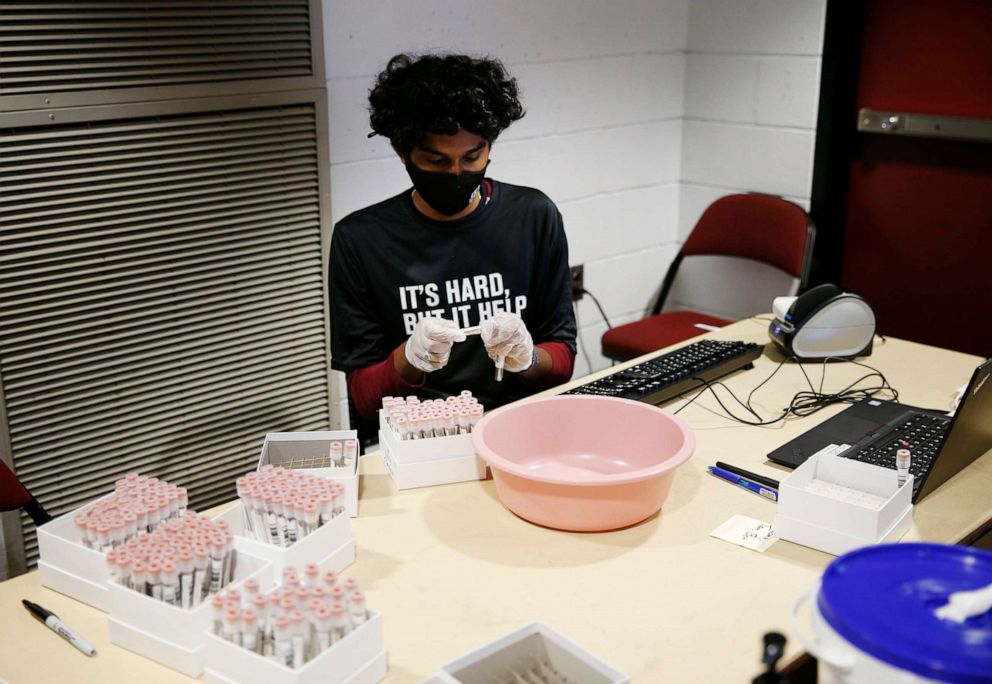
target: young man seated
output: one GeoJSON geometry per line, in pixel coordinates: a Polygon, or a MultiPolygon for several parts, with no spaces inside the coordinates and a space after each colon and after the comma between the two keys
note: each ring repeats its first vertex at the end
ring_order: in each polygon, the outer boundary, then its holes
{"type": "Polygon", "coordinates": [[[566,240],[561,215],[551,200],[539,191],[486,178],[494,141],[506,127],[523,116],[515,82],[497,60],[455,55],[427,55],[416,58],[402,54],[392,58],[370,92],[370,122],[374,133],[387,137],[411,179],[413,188],[345,217],[334,228],[330,256],[330,302],[333,368],[346,372],[350,399],[363,434],[374,434],[374,419],[383,396],[417,395],[431,399],[470,390],[488,410],[568,380],[573,370],[576,334],[566,240]],[[462,330],[477,326],[482,333],[466,335],[462,330]]]}

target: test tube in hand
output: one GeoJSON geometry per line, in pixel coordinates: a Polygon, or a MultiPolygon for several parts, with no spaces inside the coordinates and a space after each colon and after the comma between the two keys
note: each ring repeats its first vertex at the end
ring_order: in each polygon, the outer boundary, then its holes
{"type": "Polygon", "coordinates": [[[503,378],[504,365],[505,361],[505,356],[499,356],[496,361],[496,366],[495,379],[497,382],[501,382],[503,378]]]}

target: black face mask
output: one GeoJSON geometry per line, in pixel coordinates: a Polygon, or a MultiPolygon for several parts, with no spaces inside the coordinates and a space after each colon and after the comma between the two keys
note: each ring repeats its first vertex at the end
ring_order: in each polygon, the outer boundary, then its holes
{"type": "Polygon", "coordinates": [[[481,171],[456,173],[424,171],[407,160],[406,169],[417,192],[432,209],[445,216],[452,216],[462,211],[468,206],[475,191],[481,186],[488,163],[481,171]]]}

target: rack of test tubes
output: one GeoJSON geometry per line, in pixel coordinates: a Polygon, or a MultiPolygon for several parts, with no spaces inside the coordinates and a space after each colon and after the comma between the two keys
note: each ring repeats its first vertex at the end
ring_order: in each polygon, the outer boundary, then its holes
{"type": "Polygon", "coordinates": [[[155,478],[132,473],[116,481],[114,493],[99,500],[75,514],[74,521],[80,536],[81,543],[88,548],[108,552],[135,538],[141,533],[154,531],[163,521],[184,517],[188,503],[188,495],[186,489],[155,478]]]}
{"type": "Polygon", "coordinates": [[[237,493],[241,501],[244,515],[246,536],[259,541],[287,548],[330,522],[333,518],[346,512],[345,488],[340,484],[314,475],[280,466],[264,465],[256,472],[248,473],[236,481],[237,493]]]}
{"type": "Polygon", "coordinates": [[[120,547],[140,535],[152,531],[165,521],[179,519],[186,514],[188,495],[185,488],[154,478],[131,473],[115,482],[113,491],[75,511],[64,514],[39,527],[37,533],[39,553],[38,570],[41,584],[101,610],[109,611],[110,589],[105,553],[120,547]]]}
{"type": "Polygon", "coordinates": [[[223,639],[292,668],[299,668],[347,636],[370,618],[364,594],[354,579],[340,581],[333,571],[321,573],[316,564],[309,564],[301,576],[295,566],[285,566],[282,575],[282,585],[265,594],[259,591],[258,583],[251,580],[245,582],[241,591],[233,589],[213,598],[213,632],[223,639]]]}
{"type": "Polygon", "coordinates": [[[135,536],[107,552],[106,559],[110,577],[119,584],[168,604],[186,609],[197,607],[209,594],[215,594],[232,580],[235,560],[232,536],[226,524],[220,521],[214,521],[190,511],[181,518],[167,519],[157,524],[151,532],[135,536]]]}
{"type": "Polygon", "coordinates": [[[359,448],[356,430],[334,430],[329,431],[280,432],[266,433],[258,463],[259,470],[267,466],[276,466],[326,478],[343,486],[345,494],[345,507],[350,517],[358,516],[359,474],[358,464],[359,448]]]}
{"type": "Polygon", "coordinates": [[[475,480],[486,479],[487,465],[477,456],[472,439],[472,431],[482,417],[484,408],[468,389],[444,399],[422,400],[416,397],[384,397],[379,416],[379,441],[384,462],[397,488],[404,489],[475,480]]]}
{"type": "Polygon", "coordinates": [[[239,591],[226,591],[212,601],[213,626],[206,633],[207,661],[205,679],[209,682],[265,681],[269,684],[342,684],[354,682],[371,683],[380,681],[387,675],[387,655],[383,647],[382,616],[367,606],[364,593],[354,579],[341,579],[333,571],[323,571],[313,562],[299,571],[296,566],[283,567],[281,584],[265,593],[256,582],[245,581],[239,591]]]}
{"type": "Polygon", "coordinates": [[[400,398],[387,396],[383,398],[381,411],[387,423],[400,440],[428,439],[453,436],[470,433],[483,415],[484,408],[469,390],[463,390],[459,395],[450,396],[445,399],[421,400],[415,396],[400,398]]]}

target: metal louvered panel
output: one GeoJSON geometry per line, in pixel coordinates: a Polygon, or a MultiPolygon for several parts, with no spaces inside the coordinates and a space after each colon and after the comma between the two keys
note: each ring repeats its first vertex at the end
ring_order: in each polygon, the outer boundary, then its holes
{"type": "Polygon", "coordinates": [[[314,57],[311,45],[311,15],[308,0],[269,0],[263,4],[252,0],[202,0],[182,2],[174,0],[145,0],[102,2],[35,2],[8,0],[0,3],[0,95],[81,91],[307,76],[314,74],[314,57]]]}
{"type": "MultiPolygon", "coordinates": [[[[93,121],[24,126],[0,126],[0,400],[0,446],[9,449],[17,475],[54,516],[66,512],[108,491],[117,476],[139,470],[184,484],[190,489],[192,506],[203,509],[231,498],[236,476],[254,467],[263,436],[268,431],[327,429],[332,417],[324,267],[326,196],[320,170],[326,166],[319,101],[311,93],[297,101],[284,93],[266,98],[228,98],[204,110],[191,100],[152,116],[94,116],[93,121]]],[[[30,564],[38,557],[32,524],[21,516],[24,550],[30,564]]],[[[62,3],[104,9],[125,3],[62,3]]]]}

